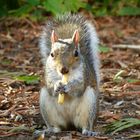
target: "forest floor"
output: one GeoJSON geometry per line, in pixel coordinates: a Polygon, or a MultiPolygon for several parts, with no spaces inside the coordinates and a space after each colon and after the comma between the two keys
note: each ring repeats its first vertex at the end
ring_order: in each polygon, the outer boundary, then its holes
{"type": "MultiPolygon", "coordinates": [[[[96,137],[85,137],[81,135],[81,133],[74,131],[69,131],[54,135],[50,135],[45,139],[58,139],[65,140],[72,139],[107,140],[115,139],[113,140],[137,139],[131,136],[140,134],[140,126],[130,128],[114,133],[104,133],[105,128],[104,127],[112,122],[126,118],[135,118],[140,119],[140,17],[104,17],[102,18],[97,18],[93,21],[99,34],[101,50],[100,54],[101,64],[101,85],[100,89],[101,93],[100,98],[100,112],[95,130],[102,133],[96,137]],[[119,48],[118,44],[125,44],[126,46],[133,45],[132,48],[124,48],[126,49],[119,48]],[[134,49],[135,45],[139,45],[138,49],[134,49]],[[116,44],[117,48],[114,47],[116,44]]],[[[33,22],[27,19],[12,19],[8,18],[0,20],[0,139],[9,140],[36,139],[31,136],[35,129],[42,129],[43,123],[39,111],[39,90],[40,90],[43,77],[43,69],[39,52],[38,41],[42,26],[44,22],[41,23],[33,22]]]]}

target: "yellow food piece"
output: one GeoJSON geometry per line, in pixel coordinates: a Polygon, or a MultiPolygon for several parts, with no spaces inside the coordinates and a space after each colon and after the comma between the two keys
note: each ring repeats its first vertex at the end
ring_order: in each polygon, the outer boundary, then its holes
{"type": "Polygon", "coordinates": [[[62,93],[61,95],[61,92],[58,96],[58,102],[59,104],[63,104],[64,102],[64,94],[62,93]]]}
{"type": "Polygon", "coordinates": [[[62,79],[62,83],[66,84],[68,80],[68,75],[66,74],[64,75],[63,75],[62,79]]]}
{"type": "MultiPolygon", "coordinates": [[[[61,92],[58,96],[58,102],[59,104],[63,104],[64,103],[64,99],[65,95],[62,93],[61,92]]],[[[66,84],[68,80],[68,75],[64,74],[66,75],[63,75],[62,79],[62,83],[66,84]]]]}

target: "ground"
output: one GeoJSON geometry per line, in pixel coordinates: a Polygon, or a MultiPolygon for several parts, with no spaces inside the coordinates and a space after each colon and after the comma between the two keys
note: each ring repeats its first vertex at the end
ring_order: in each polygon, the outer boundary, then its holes
{"type": "MultiPolygon", "coordinates": [[[[20,19],[4,18],[0,20],[0,92],[0,139],[10,140],[14,139],[20,140],[25,139],[33,139],[32,134],[35,129],[42,129],[43,123],[39,111],[39,92],[43,78],[43,69],[39,52],[38,43],[39,35],[45,22],[34,22],[27,19],[18,20],[20,19]],[[22,77],[22,75],[30,75],[30,77],[22,77]]],[[[53,136],[47,136],[51,139],[75,139],[104,140],[112,140],[110,139],[118,140],[129,139],[132,135],[140,134],[139,126],[127,129],[126,130],[111,134],[104,133],[105,128],[103,127],[114,121],[124,118],[135,118],[140,119],[140,49],[139,45],[137,50],[133,48],[120,49],[118,44],[124,44],[127,46],[140,44],[140,17],[111,17],[97,18],[89,17],[95,24],[100,39],[101,53],[100,51],[101,66],[100,111],[97,123],[95,130],[101,133],[99,136],[93,138],[81,136],[81,133],[74,131],[63,132],[53,136]],[[113,47],[117,44],[117,48],[113,47]]]]}

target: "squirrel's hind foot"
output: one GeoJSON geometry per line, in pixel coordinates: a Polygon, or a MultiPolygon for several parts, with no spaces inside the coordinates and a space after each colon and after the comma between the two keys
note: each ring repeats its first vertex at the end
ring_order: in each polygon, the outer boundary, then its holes
{"type": "Polygon", "coordinates": [[[50,135],[61,132],[62,131],[58,128],[47,128],[49,129],[41,130],[35,130],[33,134],[34,138],[41,137],[39,136],[43,135],[45,136],[50,135]]]}
{"type": "Polygon", "coordinates": [[[86,129],[83,129],[82,132],[83,135],[90,136],[97,136],[98,134],[98,132],[90,131],[86,129]]]}

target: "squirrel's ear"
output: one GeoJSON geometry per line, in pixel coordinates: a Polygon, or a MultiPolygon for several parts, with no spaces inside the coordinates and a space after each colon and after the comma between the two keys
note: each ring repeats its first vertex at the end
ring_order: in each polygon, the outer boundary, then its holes
{"type": "Polygon", "coordinates": [[[75,30],[74,35],[73,33],[72,39],[76,47],[78,47],[79,39],[79,31],[77,30],[75,30]]]}
{"type": "Polygon", "coordinates": [[[54,30],[53,30],[51,34],[51,42],[54,43],[59,40],[58,39],[58,38],[54,30]]]}

